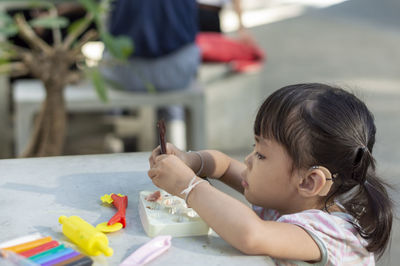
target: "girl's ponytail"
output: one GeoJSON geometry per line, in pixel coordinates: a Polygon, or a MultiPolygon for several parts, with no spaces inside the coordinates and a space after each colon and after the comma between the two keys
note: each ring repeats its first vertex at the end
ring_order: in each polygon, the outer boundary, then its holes
{"type": "Polygon", "coordinates": [[[366,146],[359,148],[356,157],[356,162],[353,173],[353,180],[359,181],[359,192],[345,204],[351,208],[347,208],[357,220],[359,224],[355,224],[357,229],[362,237],[368,241],[367,250],[376,253],[379,259],[383,254],[389,242],[393,216],[392,210],[393,204],[386,189],[389,185],[376,175],[375,168],[375,161],[371,153],[366,146]]]}
{"type": "Polygon", "coordinates": [[[375,174],[375,170],[367,174],[367,179],[363,186],[368,200],[368,208],[370,212],[366,214],[367,224],[362,233],[369,242],[367,249],[372,252],[376,253],[379,259],[383,255],[388,243],[389,243],[393,217],[392,208],[393,203],[390,199],[385,186],[389,186],[375,174]]]}

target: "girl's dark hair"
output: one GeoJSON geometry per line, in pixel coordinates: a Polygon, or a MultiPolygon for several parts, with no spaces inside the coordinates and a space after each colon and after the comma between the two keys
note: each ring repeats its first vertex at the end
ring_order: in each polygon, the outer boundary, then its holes
{"type": "Polygon", "coordinates": [[[326,198],[325,205],[337,196],[341,197],[340,202],[355,219],[353,224],[363,238],[368,241],[367,250],[376,253],[379,259],[384,252],[390,239],[393,215],[392,211],[393,205],[385,187],[391,187],[375,174],[375,161],[372,154],[376,130],[373,116],[364,103],[352,94],[342,89],[318,83],[292,85],[282,88],[270,95],[261,106],[255,119],[254,130],[255,135],[275,140],[284,146],[293,161],[293,169],[307,169],[316,165],[323,166],[330,170],[332,174],[337,174],[332,187],[326,198]]]}

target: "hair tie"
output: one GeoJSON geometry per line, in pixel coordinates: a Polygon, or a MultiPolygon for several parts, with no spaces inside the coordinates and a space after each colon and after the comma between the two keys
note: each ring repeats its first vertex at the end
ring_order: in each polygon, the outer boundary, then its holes
{"type": "Polygon", "coordinates": [[[361,148],[363,151],[364,152],[369,152],[369,150],[367,146],[362,145],[361,148]]]}

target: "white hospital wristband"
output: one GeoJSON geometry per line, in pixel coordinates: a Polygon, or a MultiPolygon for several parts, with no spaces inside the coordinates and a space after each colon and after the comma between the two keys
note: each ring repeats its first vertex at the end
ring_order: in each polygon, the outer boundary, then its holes
{"type": "Polygon", "coordinates": [[[188,187],[181,192],[180,194],[185,194],[185,201],[187,205],[187,199],[191,191],[198,185],[203,182],[206,182],[206,180],[200,180],[194,183],[194,180],[195,182],[197,176],[195,175],[190,181],[188,187]]]}

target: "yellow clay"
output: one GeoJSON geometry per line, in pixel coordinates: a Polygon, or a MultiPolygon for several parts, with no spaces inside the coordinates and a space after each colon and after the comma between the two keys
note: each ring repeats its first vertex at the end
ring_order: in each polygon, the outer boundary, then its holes
{"type": "Polygon", "coordinates": [[[108,233],[115,232],[121,229],[122,229],[123,225],[122,224],[118,222],[112,225],[108,225],[108,224],[109,223],[105,222],[97,225],[96,228],[97,230],[102,232],[104,233],[108,233]]]}
{"type": "MultiPolygon", "coordinates": [[[[101,197],[101,201],[104,203],[106,203],[110,204],[114,201],[113,200],[111,197],[112,194],[115,194],[113,193],[109,194],[106,194],[101,197]]],[[[118,193],[117,195],[121,197],[125,196],[123,195],[118,193]]]]}

